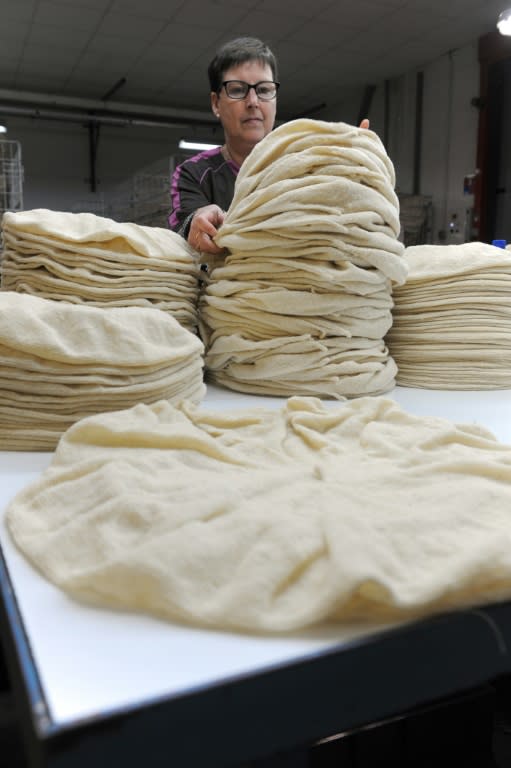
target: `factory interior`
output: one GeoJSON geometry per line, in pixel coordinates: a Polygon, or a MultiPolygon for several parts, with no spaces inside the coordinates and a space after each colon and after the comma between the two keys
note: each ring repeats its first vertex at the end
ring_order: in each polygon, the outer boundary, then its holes
{"type": "Polygon", "coordinates": [[[0,768],[448,768],[506,768],[511,765],[511,381],[511,0],[0,0],[0,768]],[[234,55],[218,68],[218,88],[207,75],[228,43],[256,39],[271,53],[234,55]]]}

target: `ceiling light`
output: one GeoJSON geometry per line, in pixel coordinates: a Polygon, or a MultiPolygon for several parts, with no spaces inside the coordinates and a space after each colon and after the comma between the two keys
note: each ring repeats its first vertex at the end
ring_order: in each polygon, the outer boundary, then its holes
{"type": "Polygon", "coordinates": [[[189,141],[182,139],[179,142],[179,148],[187,150],[205,150],[217,148],[221,144],[199,142],[197,141],[189,141]]]}
{"type": "Polygon", "coordinates": [[[509,8],[500,13],[497,24],[499,31],[502,35],[511,36],[511,8],[509,8]]]}
{"type": "Polygon", "coordinates": [[[7,133],[7,126],[4,124],[0,124],[0,134],[4,134],[7,133]]]}

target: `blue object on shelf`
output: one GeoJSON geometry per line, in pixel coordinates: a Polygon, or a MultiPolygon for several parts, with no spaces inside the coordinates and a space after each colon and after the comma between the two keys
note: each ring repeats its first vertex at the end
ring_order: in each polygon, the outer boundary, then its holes
{"type": "Polygon", "coordinates": [[[506,240],[502,239],[495,239],[492,241],[492,245],[493,245],[500,248],[506,248],[507,242],[506,240]]]}

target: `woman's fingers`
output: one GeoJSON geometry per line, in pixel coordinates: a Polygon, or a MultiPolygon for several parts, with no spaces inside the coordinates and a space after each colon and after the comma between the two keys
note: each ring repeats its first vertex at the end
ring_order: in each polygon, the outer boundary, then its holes
{"type": "Polygon", "coordinates": [[[193,218],[189,233],[188,241],[193,248],[198,251],[214,254],[220,254],[223,250],[216,245],[213,240],[217,233],[218,229],[225,217],[225,213],[217,205],[211,205],[198,209],[193,218]]]}
{"type": "Polygon", "coordinates": [[[218,247],[214,242],[211,236],[207,232],[203,231],[198,231],[197,235],[194,243],[193,241],[193,246],[197,251],[202,252],[214,254],[218,254],[222,253],[223,249],[218,247]]]}

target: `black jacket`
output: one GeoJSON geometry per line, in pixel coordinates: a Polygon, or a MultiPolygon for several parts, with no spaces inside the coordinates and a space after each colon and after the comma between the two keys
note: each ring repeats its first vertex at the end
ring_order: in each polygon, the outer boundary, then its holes
{"type": "Polygon", "coordinates": [[[210,204],[216,204],[224,210],[228,209],[233,198],[235,181],[239,168],[233,163],[225,160],[219,147],[202,152],[186,160],[177,167],[172,176],[171,185],[171,198],[172,208],[168,219],[169,227],[183,236],[187,237],[191,219],[198,208],[210,204]]]}

